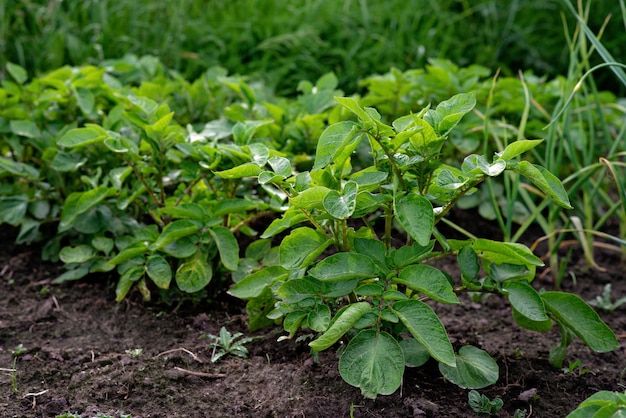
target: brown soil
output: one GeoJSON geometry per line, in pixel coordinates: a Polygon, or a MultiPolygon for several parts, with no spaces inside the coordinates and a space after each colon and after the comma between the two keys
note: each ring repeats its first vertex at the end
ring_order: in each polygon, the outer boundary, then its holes
{"type": "MultiPolygon", "coordinates": [[[[322,353],[316,363],[311,356],[305,341],[276,341],[282,332],[268,329],[252,334],[260,337],[247,345],[251,358],[226,357],[215,364],[211,363],[211,349],[201,334],[218,334],[221,327],[250,336],[242,303],[225,297],[209,306],[183,307],[176,312],[162,305],[141,303],[137,294],[118,304],[114,303],[114,287],[102,278],[59,286],[49,284],[58,273],[57,266],[41,262],[35,250],[11,246],[13,232],[0,230],[0,239],[4,242],[0,257],[0,417],[51,417],[68,412],[89,416],[130,414],[134,417],[350,417],[452,417],[477,416],[467,405],[468,392],[444,380],[433,361],[418,369],[407,369],[403,386],[397,393],[372,400],[363,399],[359,390],[343,382],[337,370],[337,353],[332,350],[322,353]],[[21,344],[25,351],[14,360],[13,351],[21,344]],[[131,355],[134,349],[142,349],[141,355],[131,355]]],[[[455,345],[472,344],[487,350],[498,362],[501,376],[497,385],[479,391],[491,398],[500,397],[505,402],[499,417],[511,417],[517,409],[525,409],[528,417],[563,417],[585,398],[599,390],[623,391],[626,383],[626,342],[622,336],[620,349],[612,353],[595,354],[577,340],[569,349],[569,361],[579,360],[589,373],[568,373],[551,367],[547,360],[549,350],[559,339],[558,329],[542,334],[523,330],[513,324],[509,307],[502,299],[492,297],[479,305],[466,299],[461,306],[435,306],[455,345]]],[[[602,293],[604,284],[612,282],[614,298],[626,296],[626,273],[618,257],[605,256],[599,260],[608,272],[586,271],[574,261],[570,269],[576,280],[565,279],[564,288],[589,300],[602,293]]],[[[604,320],[620,335],[626,333],[626,304],[611,313],[600,313],[604,320]]],[[[537,287],[552,287],[550,283],[536,280],[537,287]]]]}

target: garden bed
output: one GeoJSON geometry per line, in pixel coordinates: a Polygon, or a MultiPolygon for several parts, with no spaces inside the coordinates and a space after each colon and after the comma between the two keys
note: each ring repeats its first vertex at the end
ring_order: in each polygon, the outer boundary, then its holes
{"type": "MultiPolygon", "coordinates": [[[[334,348],[321,353],[317,363],[309,353],[308,340],[276,342],[281,330],[248,332],[243,302],[224,295],[211,305],[183,304],[176,309],[155,303],[144,304],[138,292],[115,304],[114,284],[99,275],[78,283],[55,286],[49,283],[60,273],[56,266],[40,262],[36,249],[6,245],[0,256],[0,384],[2,391],[0,406],[6,417],[53,417],[70,411],[85,416],[127,414],[137,417],[220,417],[225,416],[284,417],[442,417],[477,416],[468,406],[468,391],[443,380],[433,360],[418,369],[407,369],[402,388],[391,396],[380,396],[375,400],[363,399],[359,390],[342,381],[337,368],[338,357],[334,348]],[[218,335],[221,328],[259,337],[246,345],[250,353],[249,359],[228,356],[216,363],[211,362],[212,349],[202,334],[218,335]],[[23,351],[13,364],[14,352],[21,343],[23,351]]],[[[626,382],[625,305],[610,313],[600,312],[602,318],[621,337],[618,351],[597,355],[577,340],[570,347],[566,362],[572,369],[558,370],[548,364],[548,351],[559,338],[558,328],[543,334],[524,330],[514,325],[508,304],[503,298],[492,297],[480,304],[470,302],[465,294],[462,305],[439,305],[435,307],[455,347],[471,344],[488,351],[497,361],[501,370],[498,383],[480,391],[491,399],[499,396],[505,403],[498,416],[513,416],[516,410],[527,410],[525,416],[550,417],[564,416],[583,400],[599,390],[623,391],[626,382]]],[[[602,293],[605,284],[612,283],[614,298],[626,295],[626,274],[618,256],[599,253],[598,262],[607,271],[586,270],[574,255],[570,268],[576,280],[565,279],[564,289],[590,301],[602,293]]],[[[4,227],[1,241],[12,242],[15,232],[4,227]]],[[[549,281],[536,279],[535,287],[552,288],[549,281]]]]}

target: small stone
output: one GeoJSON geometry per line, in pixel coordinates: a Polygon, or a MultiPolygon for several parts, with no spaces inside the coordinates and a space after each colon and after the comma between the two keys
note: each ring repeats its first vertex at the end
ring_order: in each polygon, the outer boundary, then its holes
{"type": "Polygon", "coordinates": [[[534,398],[537,394],[537,389],[535,388],[531,388],[520,393],[519,397],[518,395],[518,400],[526,402],[528,402],[534,398]]]}

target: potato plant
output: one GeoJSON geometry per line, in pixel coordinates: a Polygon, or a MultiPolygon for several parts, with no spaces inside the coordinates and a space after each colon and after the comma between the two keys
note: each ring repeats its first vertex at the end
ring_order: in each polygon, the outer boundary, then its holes
{"type": "Polygon", "coordinates": [[[551,291],[537,292],[531,285],[537,267],[544,264],[524,245],[475,237],[465,240],[446,239],[436,226],[463,196],[474,192],[483,181],[509,171],[521,174],[556,203],[569,209],[569,199],[559,180],[542,167],[520,159],[520,155],[540,144],[539,140],[518,140],[491,158],[477,154],[466,156],[458,168],[441,162],[440,153],[451,131],[475,105],[474,94],[459,94],[432,109],[428,107],[385,124],[374,108],[363,107],[353,98],[337,97],[337,102],[356,116],[356,120],[346,120],[330,125],[319,138],[313,169],[293,175],[287,160],[275,159],[257,176],[260,186],[270,185],[284,192],[289,208],[265,230],[262,239],[288,231],[266,266],[237,282],[230,290],[230,294],[248,300],[248,310],[252,327],[264,325],[267,319],[281,322],[290,339],[302,328],[318,334],[309,345],[314,352],[328,349],[344,338],[347,342],[339,361],[339,372],[346,382],[360,388],[365,398],[394,393],[401,385],[405,366],[421,366],[432,356],[444,377],[460,387],[478,389],[494,383],[498,378],[498,365],[484,350],[466,345],[455,351],[434,308],[438,304],[460,304],[459,293],[478,292],[498,294],[509,300],[515,322],[524,328],[545,333],[556,323],[563,333],[562,343],[553,350],[553,359],[562,358],[574,334],[579,337],[592,349],[599,352],[615,350],[619,345],[614,334],[585,302],[573,294],[551,291]],[[456,256],[461,275],[455,278],[428,263],[445,256],[456,256]],[[369,151],[371,164],[360,166],[351,156],[363,147],[369,151]]]}

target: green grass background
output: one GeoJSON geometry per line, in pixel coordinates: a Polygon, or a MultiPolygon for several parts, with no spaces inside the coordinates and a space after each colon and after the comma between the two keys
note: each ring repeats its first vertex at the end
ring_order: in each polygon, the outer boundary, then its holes
{"type": "MultiPolygon", "coordinates": [[[[147,0],[0,0],[0,63],[10,61],[25,67],[33,75],[68,64],[96,63],[108,58],[119,58],[128,53],[157,55],[168,67],[176,69],[188,78],[193,78],[211,66],[223,66],[232,73],[258,75],[280,94],[292,94],[300,79],[314,80],[330,70],[338,75],[342,89],[356,91],[359,79],[375,73],[383,73],[393,66],[403,69],[422,67],[429,58],[447,58],[459,65],[481,64],[492,69],[502,67],[504,74],[514,74],[520,69],[531,69],[541,75],[566,74],[569,58],[565,32],[573,30],[574,21],[562,0],[211,0],[187,0],[169,1],[147,0]]],[[[626,55],[626,34],[618,0],[591,0],[590,27],[597,32],[608,14],[613,15],[602,37],[604,45],[617,57],[626,55]]]]}

